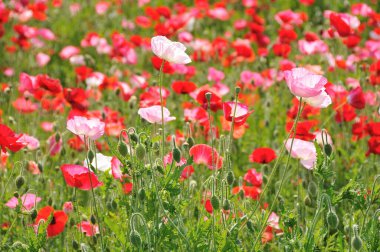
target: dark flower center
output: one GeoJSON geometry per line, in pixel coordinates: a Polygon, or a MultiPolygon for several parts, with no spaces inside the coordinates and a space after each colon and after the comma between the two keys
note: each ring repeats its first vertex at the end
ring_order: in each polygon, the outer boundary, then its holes
{"type": "Polygon", "coordinates": [[[50,224],[51,225],[57,224],[56,223],[56,221],[54,216],[53,216],[51,221],[50,224]]]}

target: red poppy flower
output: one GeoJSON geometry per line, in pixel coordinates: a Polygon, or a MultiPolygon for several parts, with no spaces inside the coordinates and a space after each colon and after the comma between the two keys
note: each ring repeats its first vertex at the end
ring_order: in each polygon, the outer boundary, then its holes
{"type": "Polygon", "coordinates": [[[364,109],[366,104],[364,94],[361,87],[354,88],[356,89],[351,90],[347,97],[347,100],[350,105],[357,109],[364,109]]]}
{"type": "Polygon", "coordinates": [[[6,152],[6,148],[13,152],[16,152],[23,148],[25,146],[24,143],[18,142],[19,139],[22,135],[23,134],[17,135],[8,127],[6,125],[0,124],[0,149],[4,152],[6,152]]]}
{"type": "Polygon", "coordinates": [[[287,44],[274,44],[272,50],[273,48],[273,53],[277,56],[284,57],[282,58],[287,58],[291,51],[291,46],[287,44]]]}
{"type": "Polygon", "coordinates": [[[81,111],[87,110],[89,103],[87,99],[87,96],[86,91],[80,88],[65,88],[64,91],[64,97],[68,103],[70,103],[73,109],[77,109],[81,111]]]}
{"type": "Polygon", "coordinates": [[[213,169],[214,166],[218,169],[222,168],[223,162],[223,157],[219,156],[218,152],[216,150],[205,144],[197,144],[190,148],[189,153],[193,158],[193,162],[196,164],[202,164],[207,165],[209,169],[213,169]]]}
{"type": "Polygon", "coordinates": [[[32,101],[23,97],[19,97],[14,101],[12,103],[13,107],[18,111],[23,114],[26,114],[35,112],[38,108],[37,104],[32,102],[32,101]]]}
{"type": "MultiPolygon", "coordinates": [[[[151,59],[153,66],[156,70],[160,70],[161,66],[163,60],[156,56],[153,56],[151,59]]],[[[163,69],[163,73],[172,74],[176,71],[175,70],[169,62],[165,61],[164,64],[163,69]]]]}
{"type": "Polygon", "coordinates": [[[371,122],[367,124],[367,128],[368,132],[371,136],[380,136],[380,122],[371,122]]]}
{"type": "Polygon", "coordinates": [[[335,13],[331,13],[330,16],[330,22],[333,27],[337,30],[338,34],[342,37],[347,37],[351,32],[350,26],[344,21],[343,20],[340,16],[335,13]]]}
{"type": "Polygon", "coordinates": [[[196,90],[197,87],[195,83],[188,81],[176,81],[172,83],[172,88],[176,93],[181,94],[187,94],[192,92],[196,90]]]}
{"type": "Polygon", "coordinates": [[[238,194],[242,189],[244,193],[245,198],[246,197],[248,197],[256,200],[258,199],[260,195],[262,190],[258,187],[252,186],[246,186],[244,185],[240,187],[234,187],[232,190],[232,194],[238,194]]]}
{"type": "Polygon", "coordinates": [[[53,215],[51,220],[47,228],[47,236],[49,237],[53,237],[63,232],[65,228],[65,225],[68,219],[68,217],[64,211],[55,211],[53,207],[49,206],[47,206],[43,208],[38,212],[35,222],[34,226],[38,226],[41,219],[42,220],[47,221],[51,215],[53,215]]]}
{"type": "Polygon", "coordinates": [[[47,75],[39,75],[36,77],[36,81],[37,85],[38,86],[51,92],[55,94],[62,92],[62,87],[60,81],[61,80],[51,78],[47,75]]]}
{"type": "Polygon", "coordinates": [[[261,147],[263,148],[258,148],[253,151],[249,157],[249,160],[252,162],[264,164],[270,163],[272,161],[276,158],[276,154],[274,150],[270,148],[269,148],[261,147]]]}
{"type": "Polygon", "coordinates": [[[85,233],[85,235],[89,237],[93,236],[97,234],[99,234],[99,229],[98,225],[94,225],[87,221],[82,221],[81,223],[77,224],[78,229],[83,233],[85,233]]]}
{"type": "Polygon", "coordinates": [[[261,187],[263,180],[262,173],[258,172],[254,169],[249,169],[244,176],[244,180],[248,182],[254,186],[259,187],[261,187]]]}
{"type": "Polygon", "coordinates": [[[380,155],[380,136],[373,136],[375,137],[371,137],[368,142],[368,148],[369,148],[366,154],[366,156],[368,156],[372,153],[376,155],[380,155]]]}
{"type": "Polygon", "coordinates": [[[65,180],[68,186],[73,187],[75,187],[82,190],[91,190],[91,188],[96,188],[103,185],[103,183],[99,181],[96,175],[87,168],[79,165],[78,165],[65,164],[61,166],[61,170],[63,174],[65,180]]]}
{"type": "Polygon", "coordinates": [[[208,102],[206,98],[206,93],[211,93],[210,105],[210,109],[215,112],[220,109],[222,108],[222,100],[218,95],[211,91],[207,89],[202,89],[198,94],[196,98],[197,102],[201,104],[203,108],[207,109],[208,105],[208,102]]]}
{"type": "Polygon", "coordinates": [[[212,212],[213,214],[213,209],[210,199],[208,199],[206,200],[204,205],[207,212],[211,214],[212,212]]]}
{"type": "Polygon", "coordinates": [[[363,116],[361,117],[360,117],[358,122],[354,123],[352,126],[352,130],[353,140],[357,140],[363,138],[367,133],[367,128],[366,121],[367,117],[363,116]]]}
{"type": "MultiPolygon", "coordinates": [[[[309,132],[316,124],[317,126],[317,121],[303,121],[297,123],[296,132],[295,138],[301,139],[307,141],[315,139],[315,135],[309,132]]],[[[293,122],[288,122],[286,125],[286,131],[289,133],[293,126],[293,122]]],[[[293,137],[293,133],[292,133],[290,137],[293,137]]]]}
{"type": "Polygon", "coordinates": [[[227,121],[232,122],[234,116],[235,117],[234,122],[235,126],[240,126],[244,124],[248,118],[251,113],[253,113],[253,111],[249,111],[248,106],[242,103],[237,103],[236,110],[235,107],[235,102],[224,102],[223,105],[224,116],[227,121]]]}
{"type": "Polygon", "coordinates": [[[133,188],[133,184],[131,183],[126,183],[124,184],[123,185],[123,190],[125,194],[130,194],[132,192],[133,188]]]}

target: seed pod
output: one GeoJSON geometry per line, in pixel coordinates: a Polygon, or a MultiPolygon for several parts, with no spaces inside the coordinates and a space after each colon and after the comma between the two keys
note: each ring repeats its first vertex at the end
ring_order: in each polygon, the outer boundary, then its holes
{"type": "Polygon", "coordinates": [[[334,211],[330,210],[329,210],[326,217],[327,218],[327,222],[330,229],[335,229],[337,228],[339,223],[339,219],[337,215],[334,211]]]}
{"type": "Polygon", "coordinates": [[[194,209],[194,213],[193,214],[195,219],[198,219],[199,217],[199,211],[198,207],[195,207],[194,209]]]}
{"type": "Polygon", "coordinates": [[[96,224],[96,219],[94,215],[91,215],[90,220],[93,225],[96,224]]]}
{"type": "Polygon", "coordinates": [[[230,210],[230,203],[228,199],[225,199],[223,203],[223,210],[227,211],[230,210]]]}
{"type": "Polygon", "coordinates": [[[181,159],[181,153],[179,149],[175,147],[173,150],[173,158],[175,161],[175,162],[179,163],[181,159]]]}
{"type": "Polygon", "coordinates": [[[119,141],[118,146],[118,150],[121,155],[124,156],[128,155],[128,148],[126,144],[122,141],[119,141]]]}
{"type": "Polygon", "coordinates": [[[211,99],[212,93],[211,92],[207,92],[205,95],[205,97],[207,100],[208,101],[212,100],[211,99]]]}
{"type": "Polygon", "coordinates": [[[87,156],[90,163],[94,160],[95,155],[93,151],[91,149],[90,151],[89,149],[88,154],[87,156]]]}
{"type": "Polygon", "coordinates": [[[227,175],[227,183],[230,185],[232,185],[234,181],[235,180],[234,175],[232,171],[229,171],[227,175]]]}
{"type": "Polygon", "coordinates": [[[43,171],[43,167],[41,163],[39,161],[37,165],[37,166],[40,172],[42,173],[43,171]]]}
{"type": "Polygon", "coordinates": [[[157,171],[163,175],[165,174],[165,173],[162,166],[160,165],[156,165],[155,167],[157,171]]]}
{"type": "Polygon", "coordinates": [[[240,190],[239,193],[239,195],[240,199],[244,199],[245,195],[245,194],[244,190],[240,190]]]}
{"type": "Polygon", "coordinates": [[[17,192],[13,192],[15,193],[13,194],[15,198],[19,198],[19,193],[16,191],[17,192]]]}
{"type": "Polygon", "coordinates": [[[130,238],[129,236],[131,242],[135,247],[139,248],[141,245],[141,237],[139,233],[135,230],[132,230],[130,234],[130,238]]]}
{"type": "Polygon", "coordinates": [[[118,206],[117,202],[115,200],[111,200],[111,205],[112,209],[116,210],[118,206]]]}
{"type": "Polygon", "coordinates": [[[218,197],[215,195],[214,194],[211,198],[211,204],[213,208],[213,209],[218,210],[220,205],[218,197]]]}
{"type": "Polygon", "coordinates": [[[143,160],[145,156],[146,152],[145,148],[140,142],[138,145],[137,143],[136,150],[136,157],[141,160],[143,160]]]}
{"type": "Polygon", "coordinates": [[[318,191],[317,184],[316,186],[315,182],[311,181],[310,182],[308,186],[308,190],[307,188],[309,195],[313,198],[315,198],[317,195],[318,191]]]}
{"type": "Polygon", "coordinates": [[[22,176],[18,176],[16,179],[16,183],[15,181],[17,189],[19,189],[24,185],[25,181],[24,177],[22,176]]]}
{"type": "Polygon", "coordinates": [[[146,193],[144,189],[145,188],[140,188],[138,192],[138,196],[141,201],[145,201],[144,200],[146,197],[146,193]]]}
{"type": "Polygon", "coordinates": [[[60,140],[60,134],[58,133],[56,133],[55,137],[55,141],[58,143],[60,140]]]}
{"type": "Polygon", "coordinates": [[[327,156],[330,156],[332,153],[332,146],[329,144],[325,144],[324,146],[324,150],[327,156]]]}
{"type": "Polygon", "coordinates": [[[312,207],[312,201],[308,195],[304,198],[304,204],[309,207],[312,207]]]}

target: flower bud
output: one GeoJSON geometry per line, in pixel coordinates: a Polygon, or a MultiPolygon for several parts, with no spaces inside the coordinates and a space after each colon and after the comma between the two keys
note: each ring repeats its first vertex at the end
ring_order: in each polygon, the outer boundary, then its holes
{"type": "Polygon", "coordinates": [[[213,208],[213,209],[218,210],[220,205],[218,197],[215,195],[214,194],[211,198],[211,204],[213,208]]]}
{"type": "Polygon", "coordinates": [[[225,199],[223,203],[223,210],[227,211],[230,210],[230,203],[228,199],[225,199]]]}
{"type": "Polygon", "coordinates": [[[96,224],[96,219],[94,215],[91,215],[90,220],[93,225],[96,224]]]}
{"type": "Polygon", "coordinates": [[[205,96],[208,102],[209,101],[211,100],[212,93],[211,92],[207,92],[205,95],[205,96]]]}
{"type": "Polygon", "coordinates": [[[118,145],[118,149],[119,153],[123,156],[126,156],[128,153],[128,148],[126,144],[122,141],[119,141],[118,145]]]}
{"type": "Polygon", "coordinates": [[[13,192],[15,193],[13,194],[15,198],[19,198],[19,193],[16,191],[17,192],[13,192]]]}
{"type": "Polygon", "coordinates": [[[175,161],[175,162],[179,163],[181,159],[181,153],[180,151],[176,146],[173,150],[173,158],[175,161]]]}
{"type": "Polygon", "coordinates": [[[199,210],[197,206],[196,208],[195,206],[193,215],[195,219],[198,219],[199,217],[199,210]]]}
{"type": "Polygon", "coordinates": [[[34,221],[37,216],[37,210],[35,209],[33,209],[31,213],[31,215],[32,221],[33,219],[34,221]]]}
{"type": "Polygon", "coordinates": [[[235,180],[234,175],[232,171],[229,171],[227,174],[227,183],[230,185],[232,185],[234,181],[235,180]]]}
{"type": "Polygon", "coordinates": [[[19,175],[16,179],[16,183],[15,181],[17,189],[19,189],[24,185],[25,181],[24,177],[20,175],[20,177],[19,175]]]}
{"type": "Polygon", "coordinates": [[[138,142],[139,137],[138,136],[136,133],[132,133],[132,135],[131,133],[129,137],[132,141],[137,142],[138,142]]]}
{"type": "Polygon", "coordinates": [[[247,227],[249,231],[254,232],[255,230],[254,231],[254,226],[252,222],[249,220],[247,222],[247,227]]]}
{"type": "Polygon", "coordinates": [[[337,228],[339,223],[339,219],[337,215],[334,211],[330,210],[329,210],[326,217],[327,218],[327,222],[330,229],[335,229],[337,228]]]}
{"type": "Polygon", "coordinates": [[[325,152],[327,156],[331,156],[332,152],[332,146],[331,145],[327,143],[327,144],[324,145],[324,152],[325,152]]]}
{"type": "Polygon", "coordinates": [[[189,143],[189,147],[190,149],[193,145],[194,147],[195,142],[193,138],[191,137],[190,136],[187,140],[188,145],[189,143]]]}
{"type": "Polygon", "coordinates": [[[311,181],[310,182],[308,185],[308,194],[313,198],[315,198],[317,195],[318,191],[317,184],[316,186],[315,182],[311,181]]]}
{"type": "Polygon", "coordinates": [[[162,166],[160,165],[156,165],[155,168],[157,171],[163,175],[165,174],[165,173],[162,166]]]}
{"type": "Polygon", "coordinates": [[[129,236],[131,242],[134,246],[139,248],[141,245],[141,237],[139,233],[135,230],[132,230],[130,234],[130,238],[129,236]]]}
{"type": "Polygon", "coordinates": [[[145,156],[146,152],[145,147],[140,143],[138,143],[136,147],[136,157],[141,160],[143,160],[145,156]]]}
{"type": "Polygon", "coordinates": [[[95,156],[94,152],[91,150],[89,150],[88,153],[87,158],[88,156],[89,163],[90,163],[94,160],[95,156]]]}
{"type": "Polygon", "coordinates": [[[144,189],[145,188],[140,188],[138,192],[138,196],[141,201],[145,201],[144,200],[146,196],[146,193],[144,189]]]}
{"type": "Polygon", "coordinates": [[[77,241],[75,240],[72,241],[72,246],[74,250],[78,250],[79,249],[79,245],[77,241]]]}

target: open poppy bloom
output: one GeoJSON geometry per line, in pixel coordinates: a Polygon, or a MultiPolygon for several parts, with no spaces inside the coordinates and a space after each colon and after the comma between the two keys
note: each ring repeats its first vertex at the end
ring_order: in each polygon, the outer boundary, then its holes
{"type": "MultiPolygon", "coordinates": [[[[316,160],[317,156],[316,149],[313,142],[306,141],[298,139],[295,138],[293,144],[291,151],[291,157],[300,159],[301,164],[307,169],[311,170],[312,168],[313,170],[316,160]]],[[[291,143],[292,143],[292,139],[288,139],[285,146],[288,151],[290,151],[291,143]]]]}
{"type": "Polygon", "coordinates": [[[186,48],[182,43],[178,42],[173,42],[168,39],[164,36],[156,36],[151,39],[151,47],[154,54],[158,56],[158,57],[171,63],[180,64],[187,64],[191,62],[191,60],[189,56],[185,53],[186,48]]]}
{"type": "MultiPolygon", "coordinates": [[[[157,105],[155,105],[150,107],[144,108],[140,108],[138,111],[139,116],[144,119],[150,123],[162,123],[161,106],[157,105]]],[[[170,112],[168,109],[164,107],[163,110],[164,122],[168,122],[177,119],[174,117],[170,116],[170,112]]]]}
{"type": "Polygon", "coordinates": [[[0,149],[4,152],[6,152],[6,148],[13,152],[16,152],[23,148],[26,145],[22,142],[18,141],[22,135],[17,135],[8,127],[6,125],[0,124],[0,149]]]}
{"type": "Polygon", "coordinates": [[[261,187],[263,180],[262,173],[258,172],[254,169],[249,169],[244,176],[244,180],[248,182],[254,186],[259,187],[261,187]]]}
{"type": "Polygon", "coordinates": [[[236,126],[240,126],[244,124],[248,118],[251,113],[253,113],[253,111],[249,111],[248,106],[242,103],[228,102],[224,102],[223,105],[224,116],[226,120],[232,122],[235,116],[234,123],[236,126]],[[235,106],[236,103],[236,108],[235,106]]]}
{"type": "Polygon", "coordinates": [[[51,220],[47,228],[47,236],[49,237],[53,237],[58,235],[64,231],[66,223],[68,219],[68,217],[64,211],[58,211],[54,210],[54,208],[50,206],[46,206],[39,211],[36,218],[34,226],[38,226],[41,220],[46,221],[48,220],[51,215],[53,215],[51,220]]]}
{"type": "Polygon", "coordinates": [[[214,169],[212,168],[216,167],[216,169],[220,169],[222,167],[223,163],[223,157],[219,156],[218,152],[216,150],[205,144],[197,144],[190,148],[189,153],[193,158],[193,162],[196,164],[202,164],[207,165],[209,169],[214,169]]]}
{"type": "MultiPolygon", "coordinates": [[[[35,207],[37,203],[41,201],[41,198],[36,196],[36,195],[31,193],[27,193],[21,196],[21,198],[22,208],[26,210],[30,210],[34,207],[35,207]]],[[[5,205],[10,208],[13,209],[17,207],[18,203],[19,203],[17,198],[16,197],[12,197],[5,205]]]]}
{"type": "Polygon", "coordinates": [[[347,100],[350,105],[357,109],[364,109],[366,104],[365,97],[361,87],[356,87],[355,89],[351,90],[347,97],[347,100]]]}
{"type": "Polygon", "coordinates": [[[250,162],[265,164],[269,163],[275,159],[276,158],[276,154],[274,150],[270,148],[262,147],[263,148],[258,148],[253,151],[249,157],[250,162]]]}
{"type": "Polygon", "coordinates": [[[196,90],[197,86],[193,82],[189,81],[176,81],[172,83],[172,88],[174,91],[175,92],[179,94],[187,94],[192,92],[196,90]]]}
{"type": "Polygon", "coordinates": [[[87,168],[79,165],[78,165],[65,164],[61,166],[61,170],[63,174],[64,178],[66,182],[69,187],[74,187],[83,190],[91,190],[91,188],[96,188],[103,185],[103,183],[99,181],[97,176],[87,168]]]}
{"type": "Polygon", "coordinates": [[[105,125],[106,124],[98,119],[99,118],[88,119],[84,117],[80,116],[74,116],[73,118],[68,120],[67,123],[67,129],[73,133],[77,135],[83,140],[84,137],[87,137],[93,140],[95,140],[102,136],[104,133],[105,125]]]}
{"type": "Polygon", "coordinates": [[[89,237],[93,236],[97,234],[99,234],[99,229],[98,225],[94,225],[87,221],[82,221],[81,223],[77,224],[78,229],[83,233],[85,233],[85,235],[89,237]]]}
{"type": "Polygon", "coordinates": [[[206,93],[211,93],[210,105],[210,109],[215,112],[220,109],[222,109],[222,100],[218,95],[211,91],[207,89],[203,89],[197,94],[196,99],[202,106],[206,110],[208,106],[208,102],[206,98],[206,93]]]}

